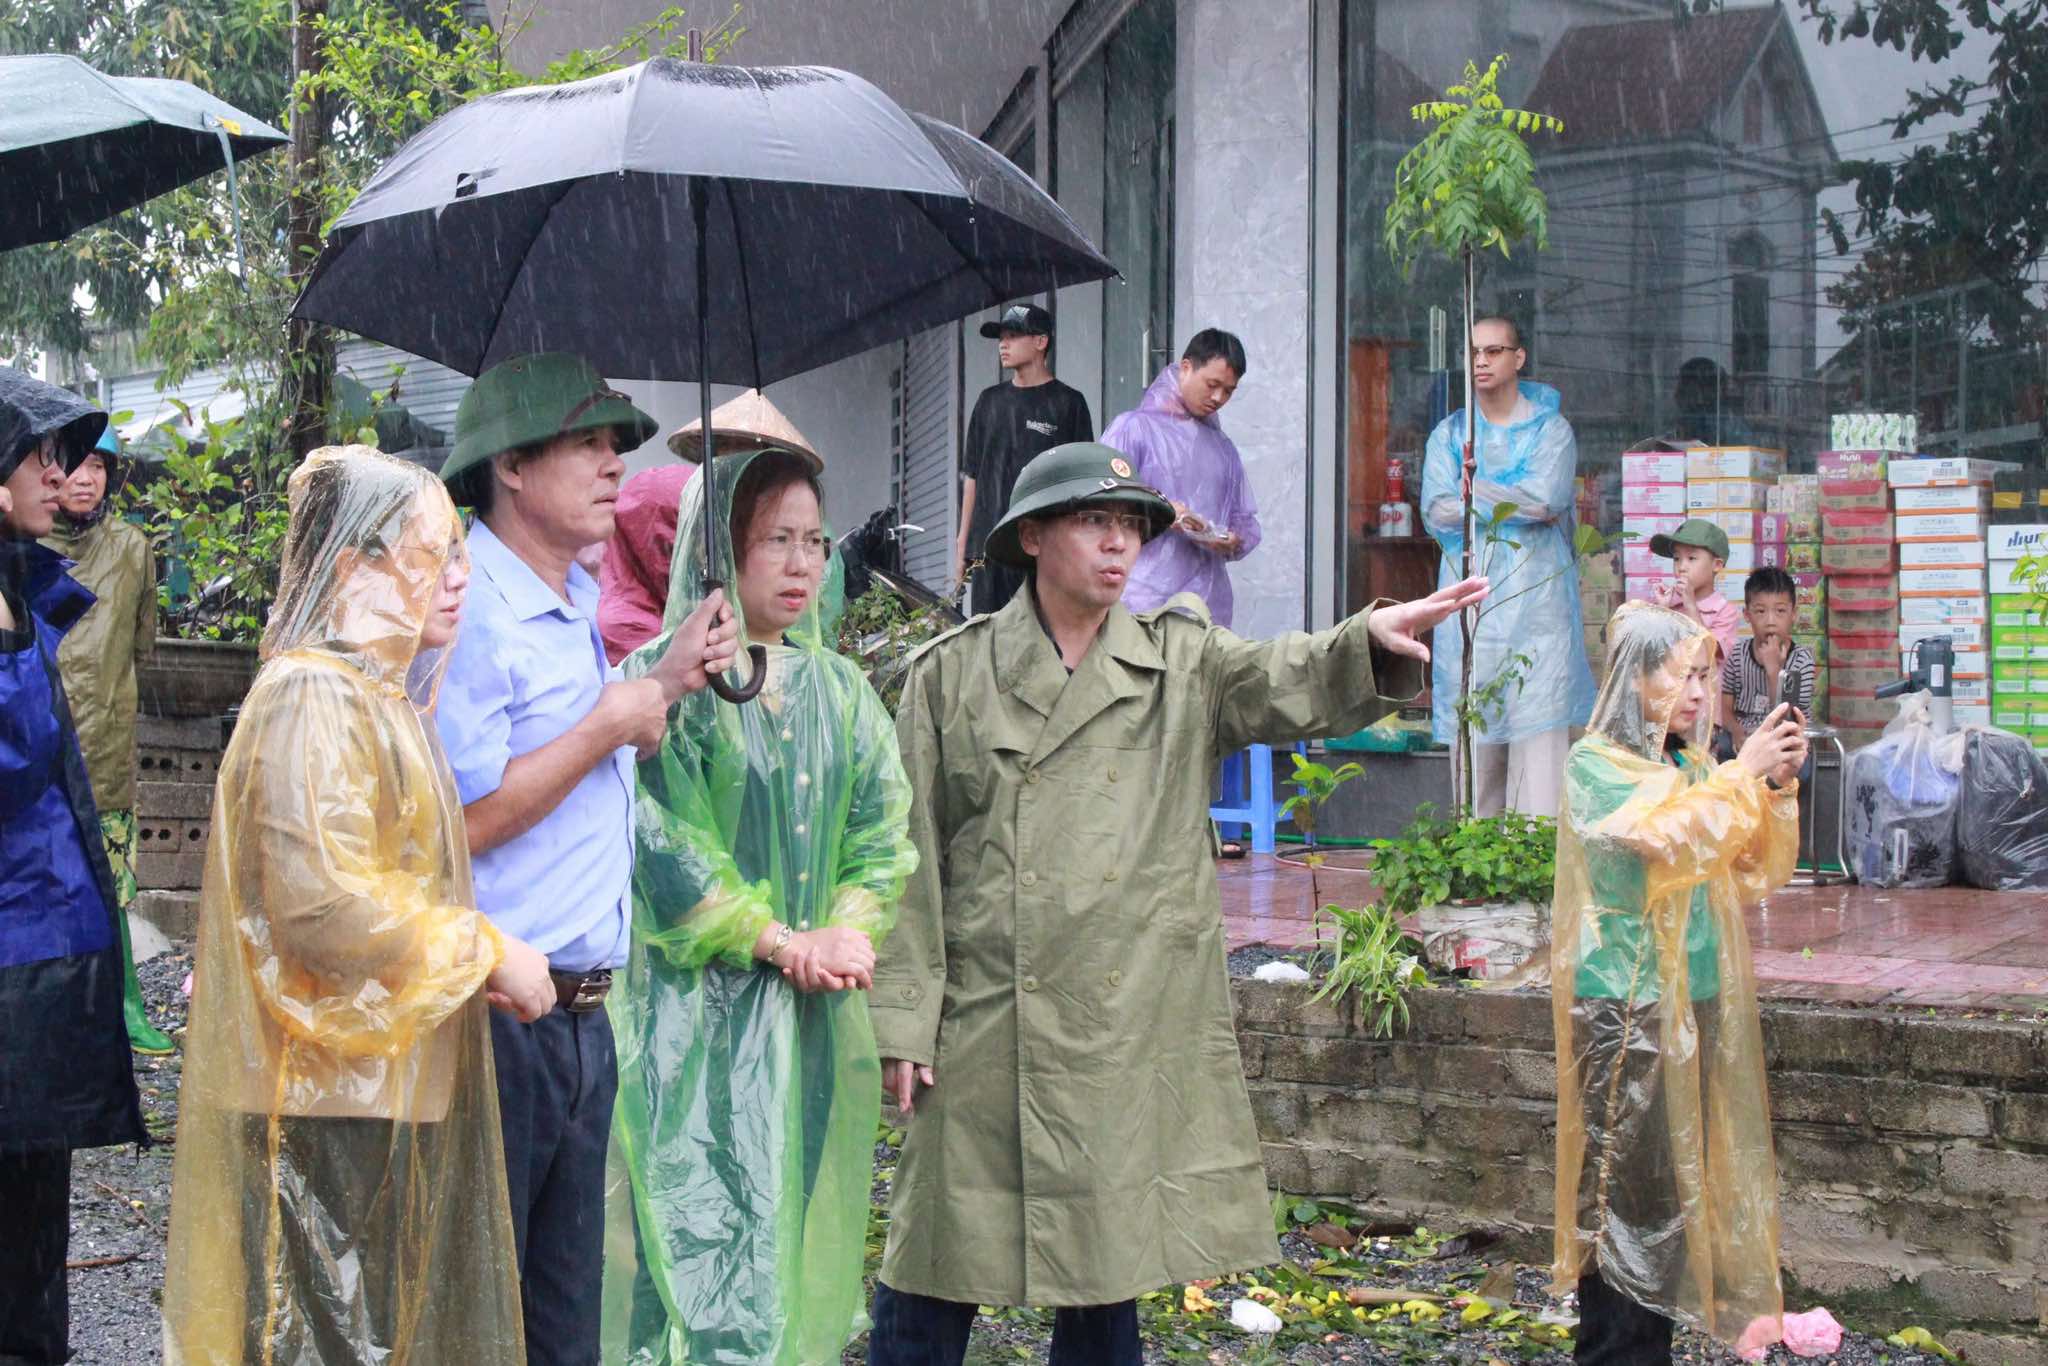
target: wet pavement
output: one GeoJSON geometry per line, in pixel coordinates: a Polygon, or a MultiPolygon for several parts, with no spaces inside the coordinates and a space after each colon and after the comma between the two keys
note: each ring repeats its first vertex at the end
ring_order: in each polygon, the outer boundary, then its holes
{"type": "MultiPolygon", "coordinates": [[[[1861,1005],[2039,1009],[2048,1004],[2048,892],[1993,892],[1971,889],[1889,890],[1841,884],[1833,887],[1787,887],[1748,912],[1748,922],[1761,996],[1861,1005]]],[[[1258,944],[1290,949],[1310,943],[1312,896],[1309,871],[1297,863],[1257,855],[1216,864],[1230,950],[1258,944]]],[[[1318,874],[1322,901],[1356,905],[1377,896],[1369,874],[1358,867],[1362,857],[1340,850],[1318,874]]]]}

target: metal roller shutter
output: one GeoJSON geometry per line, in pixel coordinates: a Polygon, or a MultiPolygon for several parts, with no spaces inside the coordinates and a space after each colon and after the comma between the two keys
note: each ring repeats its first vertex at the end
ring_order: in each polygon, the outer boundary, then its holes
{"type": "Polygon", "coordinates": [[[904,343],[902,421],[898,457],[902,520],[925,528],[909,536],[905,548],[905,570],[932,591],[943,592],[950,570],[958,505],[957,458],[960,425],[956,369],[958,349],[957,325],[948,324],[910,338],[904,343]]]}

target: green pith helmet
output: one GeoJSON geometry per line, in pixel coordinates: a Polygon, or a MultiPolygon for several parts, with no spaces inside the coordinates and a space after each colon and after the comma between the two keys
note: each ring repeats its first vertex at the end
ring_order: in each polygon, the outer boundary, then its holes
{"type": "Polygon", "coordinates": [[[1682,546],[1704,549],[1711,555],[1724,561],[1729,557],[1730,545],[1726,531],[1714,521],[1704,518],[1690,518],[1672,533],[1653,536],[1650,543],[1651,552],[1657,556],[1675,559],[1676,548],[1682,546]]]}
{"type": "Polygon", "coordinates": [[[615,428],[621,454],[637,448],[654,434],[658,425],[579,357],[553,353],[515,357],[490,368],[474,382],[457,407],[454,448],[439,474],[446,482],[500,453],[567,433],[603,427],[615,428]]]}
{"type": "Polygon", "coordinates": [[[1023,518],[1055,516],[1060,510],[1080,504],[1107,502],[1132,503],[1147,513],[1151,523],[1148,538],[1164,531],[1176,520],[1172,505],[1156,490],[1136,480],[1123,453],[1100,442],[1071,442],[1051,448],[1034,457],[1018,475],[1007,514],[989,533],[982,552],[990,560],[1016,568],[1029,568],[1033,559],[1021,549],[1018,531],[1023,518]]]}

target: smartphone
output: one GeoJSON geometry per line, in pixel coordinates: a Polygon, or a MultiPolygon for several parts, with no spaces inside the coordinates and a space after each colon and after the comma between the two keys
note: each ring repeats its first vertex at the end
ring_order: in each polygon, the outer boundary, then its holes
{"type": "Polygon", "coordinates": [[[1790,705],[1790,717],[1804,726],[1805,720],[1803,713],[1793,698],[1793,690],[1797,682],[1797,675],[1789,663],[1779,673],[1778,684],[1778,695],[1781,703],[1790,705]]]}

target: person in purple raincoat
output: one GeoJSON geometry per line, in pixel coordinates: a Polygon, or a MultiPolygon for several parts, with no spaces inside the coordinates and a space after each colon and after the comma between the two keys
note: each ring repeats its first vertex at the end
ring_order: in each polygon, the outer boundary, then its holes
{"type": "Polygon", "coordinates": [[[1159,608],[1178,593],[1189,592],[1203,599],[1215,624],[1226,627],[1232,624],[1233,594],[1227,565],[1255,550],[1262,537],[1255,504],[1237,447],[1223,431],[1216,415],[1234,393],[1246,370],[1243,344],[1231,333],[1210,327],[1195,334],[1178,362],[1161,371],[1136,408],[1117,417],[1101,440],[1123,454],[1132,466],[1130,477],[1160,491],[1173,505],[1178,519],[1167,532],[1145,543],[1122,599],[1133,613],[1159,608]]]}

